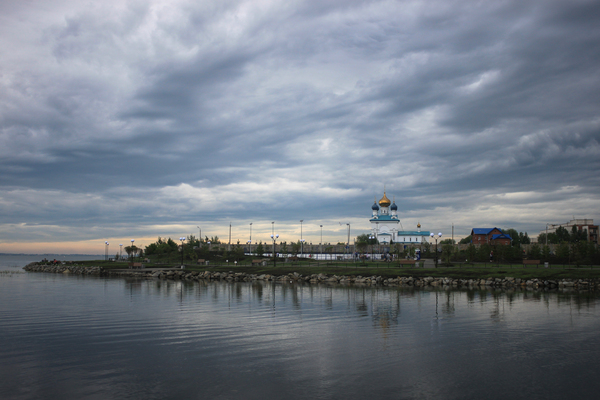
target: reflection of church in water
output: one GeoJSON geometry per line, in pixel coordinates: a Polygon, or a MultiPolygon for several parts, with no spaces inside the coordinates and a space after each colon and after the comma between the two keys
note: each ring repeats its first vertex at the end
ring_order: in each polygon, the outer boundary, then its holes
{"type": "Polygon", "coordinates": [[[397,212],[398,208],[394,200],[393,204],[387,197],[384,190],[384,196],[379,200],[379,204],[375,201],[372,207],[372,218],[370,218],[372,235],[376,237],[379,243],[387,245],[395,243],[404,244],[417,244],[426,243],[431,232],[425,231],[421,231],[421,227],[420,222],[417,226],[417,231],[404,231],[397,212]]]}

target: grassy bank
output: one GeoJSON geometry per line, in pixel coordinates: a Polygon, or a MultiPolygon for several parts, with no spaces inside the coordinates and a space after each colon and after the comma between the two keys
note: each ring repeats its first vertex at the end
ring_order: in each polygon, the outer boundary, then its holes
{"type": "MultiPolygon", "coordinates": [[[[306,260],[290,263],[278,262],[275,267],[271,260],[266,266],[258,265],[252,265],[250,260],[236,264],[226,263],[210,262],[210,266],[191,264],[186,265],[186,269],[191,271],[240,272],[255,274],[264,274],[281,275],[296,272],[306,275],[317,274],[340,275],[396,277],[400,276],[427,277],[448,277],[456,279],[465,279],[502,278],[509,276],[524,279],[538,278],[545,279],[583,279],[600,278],[600,267],[596,266],[554,266],[547,268],[540,266],[529,266],[524,269],[522,265],[486,264],[463,264],[451,266],[441,266],[437,268],[418,268],[403,266],[396,264],[373,262],[362,263],[344,262],[318,262],[306,260]]],[[[101,266],[107,269],[123,269],[128,268],[127,262],[83,261],[78,265],[101,266]]],[[[163,264],[143,263],[148,268],[176,268],[180,267],[180,262],[163,264]]]]}

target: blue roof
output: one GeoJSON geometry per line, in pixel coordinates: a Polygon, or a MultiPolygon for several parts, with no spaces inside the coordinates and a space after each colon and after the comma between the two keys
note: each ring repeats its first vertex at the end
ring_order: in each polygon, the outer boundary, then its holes
{"type": "Polygon", "coordinates": [[[393,218],[389,215],[379,215],[378,218],[373,218],[369,220],[372,221],[392,221],[399,222],[399,219],[397,218],[393,218]]]}
{"type": "Polygon", "coordinates": [[[398,231],[397,234],[397,236],[430,236],[430,232],[428,231],[424,231],[420,232],[416,231],[398,231]]]}
{"type": "Polygon", "coordinates": [[[482,234],[486,235],[488,234],[495,229],[501,231],[501,230],[495,227],[493,228],[473,228],[472,230],[472,234],[482,234]]]}
{"type": "Polygon", "coordinates": [[[507,234],[496,234],[492,235],[492,240],[501,239],[507,239],[512,240],[511,236],[507,234]]]}

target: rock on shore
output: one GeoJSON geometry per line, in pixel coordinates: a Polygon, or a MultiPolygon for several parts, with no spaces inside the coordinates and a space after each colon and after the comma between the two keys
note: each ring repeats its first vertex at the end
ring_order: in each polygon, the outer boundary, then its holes
{"type": "Polygon", "coordinates": [[[98,266],[58,265],[49,265],[33,263],[24,267],[24,271],[86,275],[131,277],[195,281],[206,280],[218,280],[236,282],[267,281],[286,282],[300,282],[330,284],[374,285],[413,287],[479,287],[502,288],[557,289],[600,290],[600,281],[596,279],[559,279],[555,280],[535,279],[526,280],[512,277],[472,279],[456,279],[445,277],[406,277],[386,278],[379,276],[352,276],[319,274],[303,275],[297,272],[277,276],[268,274],[251,274],[240,272],[224,272],[173,270],[130,270],[124,271],[106,270],[98,266]]]}

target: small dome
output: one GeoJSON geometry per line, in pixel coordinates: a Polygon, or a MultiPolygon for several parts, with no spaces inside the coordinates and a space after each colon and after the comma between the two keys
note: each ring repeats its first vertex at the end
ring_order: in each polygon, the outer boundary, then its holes
{"type": "Polygon", "coordinates": [[[396,204],[395,205],[395,201],[391,206],[390,209],[393,211],[397,211],[398,208],[396,204]]]}
{"type": "Polygon", "coordinates": [[[386,207],[390,206],[391,202],[387,197],[385,192],[384,191],[384,196],[380,199],[379,204],[382,207],[386,207]]]}
{"type": "Polygon", "coordinates": [[[378,211],[379,209],[379,207],[375,201],[372,207],[372,210],[378,211]]]}
{"type": "Polygon", "coordinates": [[[417,225],[418,228],[421,228],[421,224],[419,222],[417,225]]]}

